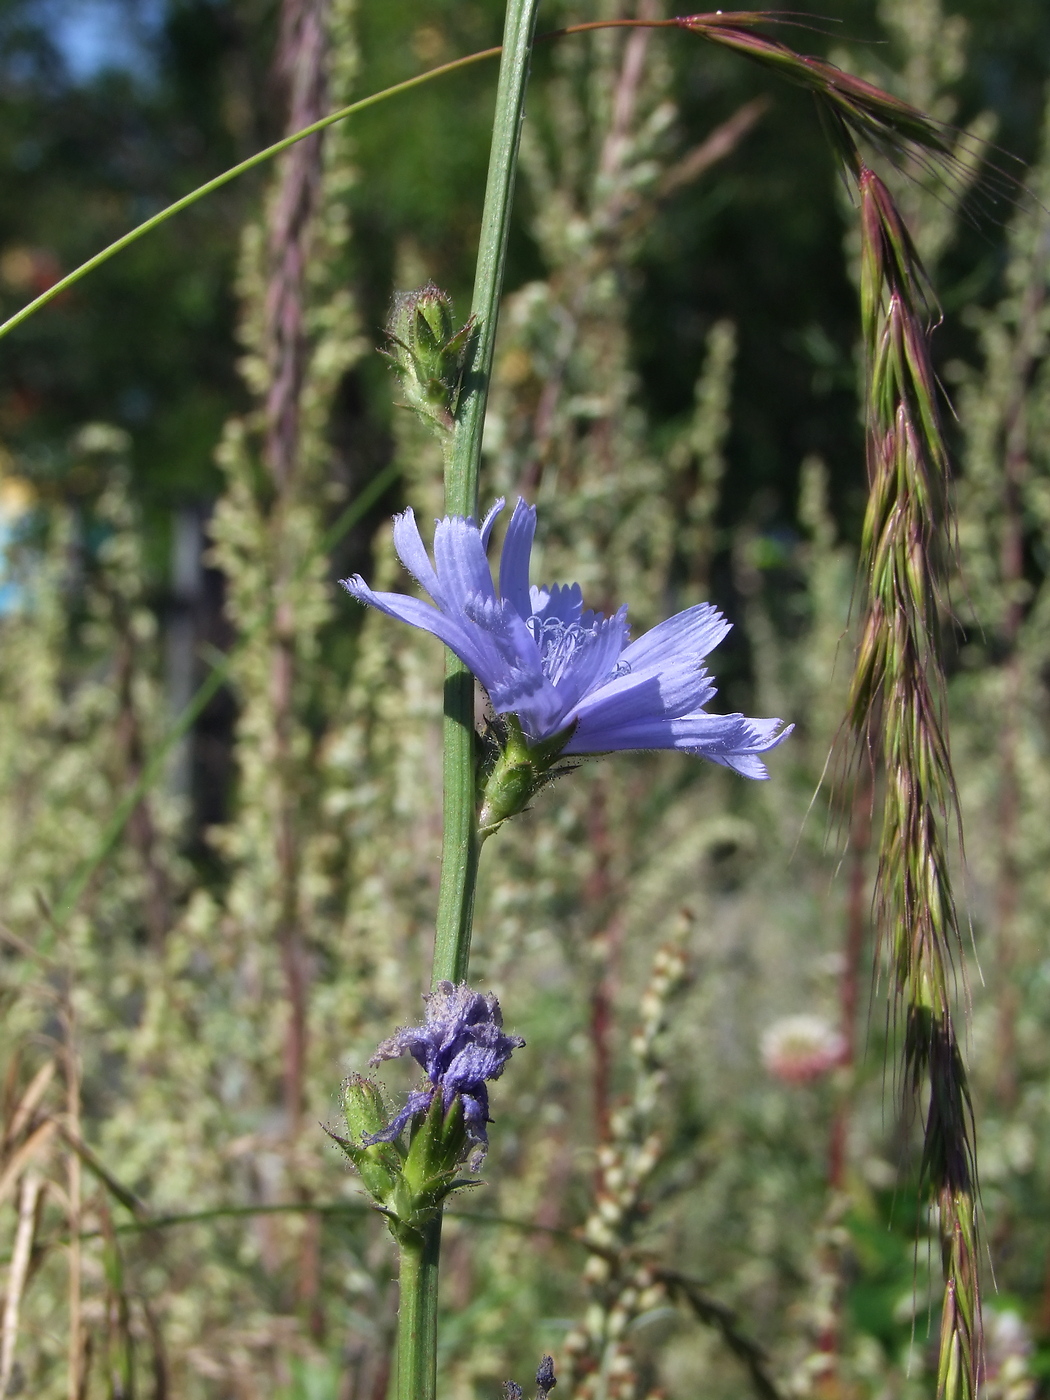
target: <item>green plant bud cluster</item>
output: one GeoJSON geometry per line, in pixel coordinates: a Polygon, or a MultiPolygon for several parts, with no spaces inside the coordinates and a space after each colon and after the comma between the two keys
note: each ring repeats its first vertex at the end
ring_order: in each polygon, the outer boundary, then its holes
{"type": "Polygon", "coordinates": [[[455,1190],[480,1184],[459,1174],[474,1145],[468,1137],[458,1096],[446,1114],[440,1092],[435,1092],[427,1112],[416,1117],[407,1130],[407,1144],[402,1138],[362,1146],[362,1141],[386,1129],[388,1118],[378,1085],[362,1076],[352,1076],[344,1085],[344,1108],[348,1138],[329,1132],[356,1169],[379,1210],[386,1216],[393,1235],[402,1244],[418,1239],[425,1225],[438,1214],[446,1198],[455,1190]]]}
{"type": "Polygon", "coordinates": [[[524,811],[541,789],[562,771],[557,766],[564,748],[572,733],[572,727],[539,744],[530,747],[516,716],[500,716],[488,729],[489,746],[480,766],[478,802],[478,835],[482,842],[499,828],[504,821],[524,811]]]}
{"type": "Polygon", "coordinates": [[[453,325],[453,304],[448,294],[431,282],[422,288],[396,296],[387,327],[388,349],[384,352],[397,373],[407,404],[442,435],[449,433],[453,426],[467,352],[475,323],[473,317],[456,331],[453,325]]]}

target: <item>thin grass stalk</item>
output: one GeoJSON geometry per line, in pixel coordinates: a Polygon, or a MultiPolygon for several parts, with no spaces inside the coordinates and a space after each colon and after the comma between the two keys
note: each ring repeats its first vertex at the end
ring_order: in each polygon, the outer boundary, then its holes
{"type": "MultiPolygon", "coordinates": [[[[80,1240],[82,1196],[82,1169],[79,1155],[72,1150],[66,1154],[67,1177],[66,1184],[69,1229],[68,1266],[68,1333],[67,1400],[81,1400],[85,1357],[82,1311],[81,1253],[80,1240]]],[[[67,985],[62,1001],[61,1014],[64,1036],[64,1062],[66,1097],[66,1119],[71,1131],[80,1136],[80,1072],[75,1040],[75,1015],[72,1002],[72,988],[67,985]]]]}
{"type": "Polygon", "coordinates": [[[290,149],[296,144],[355,114],[424,84],[433,79],[499,55],[502,49],[496,46],[448,62],[354,102],[285,137],[224,171],[150,217],[108,245],[55,283],[0,324],[0,338],[6,335],[97,268],[169,219],[248,172],[290,149]]]}
{"type": "Polygon", "coordinates": [[[15,1238],[8,1274],[0,1335],[0,1397],[9,1394],[13,1374],[22,1300],[29,1274],[36,1229],[38,1206],[44,1186],[43,1178],[32,1168],[22,1178],[15,1238]]]}
{"type": "MultiPolygon", "coordinates": [[[[909,141],[950,161],[950,150],[936,123],[908,104],[822,60],[798,54],[786,46],[750,32],[753,26],[776,22],[763,12],[717,12],[662,20],[650,19],[599,20],[572,25],[536,37],[547,40],[604,28],[682,28],[737,52],[810,91],[834,112],[833,128],[855,129],[892,153],[900,153],[909,141]]],[[[494,46],[447,62],[340,108],[227,169],[137,225],[64,276],[0,324],[1,339],[101,265],[168,220],[239,177],[340,121],[437,78],[502,54],[502,46],[494,46]]],[[[853,145],[835,136],[837,146],[848,157],[853,145]]]]}

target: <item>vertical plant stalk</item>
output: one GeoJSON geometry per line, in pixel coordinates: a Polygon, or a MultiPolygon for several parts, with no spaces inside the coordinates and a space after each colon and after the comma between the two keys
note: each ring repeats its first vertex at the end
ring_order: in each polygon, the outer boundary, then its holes
{"type": "Polygon", "coordinates": [[[593,1068],[594,1141],[600,1148],[609,1141],[612,1095],[615,982],[615,966],[622,937],[622,920],[616,915],[617,891],[612,871],[614,866],[609,818],[606,803],[606,784],[600,774],[595,780],[593,796],[587,819],[588,848],[592,855],[593,864],[584,885],[584,905],[594,912],[595,920],[587,941],[591,980],[589,1025],[593,1068]]]}
{"type": "Polygon", "coordinates": [[[1014,1106],[1017,1096],[1016,1022],[1020,1000],[1015,980],[1018,892],[1023,875],[1018,850],[1018,830],[1022,807],[1018,752],[1025,681],[1021,637],[1025,617],[1024,584],[1025,554],[1024,500],[1030,469],[1029,391],[1039,349],[1040,321],[1045,299],[1044,243],[1042,242],[1020,306],[1010,382],[1016,388],[1004,414],[1003,521],[999,554],[1000,575],[1004,601],[1001,630],[1007,652],[999,738],[1000,784],[998,799],[998,857],[995,898],[998,1017],[996,1093],[1002,1107],[1014,1106]]]}
{"type": "MultiPolygon", "coordinates": [[[[322,134],[316,134],[298,143],[281,158],[266,214],[266,276],[260,348],[266,371],[262,419],[262,452],[272,492],[264,528],[274,571],[272,619],[269,630],[269,695],[273,774],[273,852],[275,884],[275,928],[284,981],[285,1021],[282,1071],[285,1126],[290,1151],[294,1153],[303,1124],[308,1033],[309,974],[300,916],[302,780],[295,745],[299,642],[295,584],[300,565],[292,517],[304,491],[302,401],[312,350],[307,328],[309,268],[322,192],[322,134]]],[[[311,125],[324,115],[328,102],[326,0],[282,0],[274,70],[275,83],[285,98],[288,132],[311,125]]],[[[313,1336],[320,1336],[318,1232],[317,1218],[306,1217],[297,1246],[295,1295],[313,1336]]],[[[308,1190],[299,1181],[295,1189],[300,1200],[308,1200],[308,1190]]]]}
{"type": "MultiPolygon", "coordinates": [[[[68,1347],[67,1400],[81,1400],[83,1387],[84,1351],[81,1288],[81,1251],[80,1247],[82,1188],[82,1168],[78,1152],[70,1150],[67,1155],[67,1214],[69,1234],[68,1259],[68,1347]]],[[[61,1004],[66,1098],[66,1120],[69,1130],[80,1138],[80,1075],[75,1036],[75,1014],[72,998],[72,987],[66,984],[61,1004]]]]}
{"type": "Polygon", "coordinates": [[[969,1091],[953,1019],[954,961],[961,943],[951,881],[946,831],[957,804],[946,729],[939,618],[948,560],[947,460],[937,414],[935,382],[928,351],[928,307],[921,265],[887,187],[858,162],[862,235],[861,312],[868,372],[869,501],[861,545],[869,598],[850,696],[850,722],[861,753],[883,761],[885,779],[874,903],[877,926],[888,954],[905,1033],[904,1085],[917,1104],[928,1094],[921,1171],[939,1216],[945,1289],[941,1320],[938,1394],[948,1400],[974,1400],[978,1381],[981,1341],[977,1261],[973,1128],[969,1091]]]}
{"type": "MultiPolygon", "coordinates": [[[[849,867],[846,907],[846,931],[842,970],[839,982],[840,1031],[845,1047],[841,1063],[851,1077],[856,1062],[857,1018],[864,951],[870,923],[870,899],[867,866],[871,843],[873,795],[870,768],[866,767],[857,776],[851,807],[849,830],[849,867]]],[[[846,1190],[850,1122],[853,1092],[851,1084],[840,1096],[836,1106],[829,1136],[827,1178],[829,1188],[834,1195],[846,1190]]]]}
{"type": "MultiPolygon", "coordinates": [[[[270,272],[265,301],[265,350],[268,363],[268,386],[265,404],[265,458],[277,493],[272,512],[276,535],[295,491],[301,396],[309,350],[304,326],[307,268],[311,230],[318,203],[321,183],[321,135],[302,141],[284,156],[270,212],[268,233],[270,272]]],[[[278,547],[271,677],[275,754],[280,792],[275,854],[280,886],[280,940],[288,1007],[284,1070],[285,1104],[289,1136],[295,1138],[302,1115],[306,1044],[306,964],[297,917],[298,849],[291,751],[295,671],[295,629],[289,598],[291,562],[278,547]]],[[[288,94],[288,128],[293,131],[318,120],[326,106],[324,0],[283,0],[276,68],[288,94]]]]}
{"type": "MultiPolygon", "coordinates": [[[[471,315],[476,327],[470,345],[445,472],[445,508],[447,513],[477,517],[482,437],[504,274],[513,194],[537,0],[508,0],[471,315]]],[[[446,657],[443,740],[444,815],[440,887],[433,966],[433,983],[467,979],[479,847],[477,813],[473,675],[449,652],[446,657]]],[[[436,1389],[437,1315],[441,1214],[422,1229],[420,1241],[400,1244],[397,1400],[434,1400],[436,1389]]]]}
{"type": "Polygon", "coordinates": [[[37,1208],[44,1184],[41,1175],[31,1168],[22,1178],[15,1240],[9,1267],[0,1334],[0,1395],[7,1396],[13,1373],[21,1303],[29,1273],[36,1230],[37,1208]]]}
{"type": "Polygon", "coordinates": [[[398,1400],[432,1400],[436,1392],[437,1283],[442,1219],[439,1215],[418,1233],[406,1234],[399,1243],[399,1283],[400,1301],[398,1323],[398,1400]]]}
{"type": "MultiPolygon", "coordinates": [[[[445,474],[445,513],[476,517],[483,428],[504,276],[511,209],[537,0],[508,0],[484,207],[471,313],[477,326],[469,350],[445,474]]],[[[464,980],[467,974],[478,855],[474,721],[474,680],[467,668],[449,652],[446,662],[444,705],[444,813],[442,862],[432,982],[464,980]]]]}
{"type": "MultiPolygon", "coordinates": [[[[304,326],[305,287],[311,227],[320,196],[322,134],[315,134],[296,144],[282,159],[278,184],[270,213],[268,234],[271,268],[265,307],[269,383],[266,398],[266,460],[278,486],[287,489],[294,475],[299,438],[300,402],[308,350],[304,326]]],[[[284,0],[275,66],[276,75],[288,97],[288,134],[318,122],[327,106],[325,10],[325,0],[284,0]]]]}
{"type": "MultiPolygon", "coordinates": [[[[144,902],[144,919],[151,944],[156,949],[162,948],[171,920],[171,895],[166,871],[158,858],[157,831],[150,802],[143,796],[131,812],[128,822],[128,833],[131,844],[139,854],[146,878],[146,896],[144,902]]],[[[134,685],[136,671],[133,634],[126,617],[120,617],[121,635],[116,661],[115,688],[120,698],[120,708],[117,729],[129,786],[139,782],[145,762],[145,747],[142,728],[135,704],[134,685]]],[[[116,606],[120,608],[120,599],[114,599],[116,606]]]]}

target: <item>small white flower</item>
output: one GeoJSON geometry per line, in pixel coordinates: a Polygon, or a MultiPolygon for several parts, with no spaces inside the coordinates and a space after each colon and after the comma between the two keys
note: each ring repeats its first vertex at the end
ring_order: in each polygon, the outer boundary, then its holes
{"type": "Polygon", "coordinates": [[[761,1056],[768,1073],[787,1083],[805,1083],[824,1075],[844,1062],[848,1047],[844,1037],[823,1018],[813,1014],[799,1014],[780,1019],[768,1027],[761,1037],[761,1056]]]}

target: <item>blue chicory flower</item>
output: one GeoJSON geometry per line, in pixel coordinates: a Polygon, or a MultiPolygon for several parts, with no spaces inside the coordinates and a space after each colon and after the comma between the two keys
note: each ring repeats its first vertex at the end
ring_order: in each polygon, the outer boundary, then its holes
{"type": "Polygon", "coordinates": [[[369,1063],[373,1066],[409,1053],[425,1071],[430,1085],[410,1093],[404,1106],[385,1129],[363,1139],[365,1146],[394,1140],[412,1118],[428,1110],[437,1091],[441,1093],[445,1113],[459,1095],[468,1138],[483,1148],[487,1146],[488,1100],[487,1082],[499,1078],[513,1050],[526,1044],[522,1038],[503,1033],[501,1011],[495,995],[475,992],[467,985],[441,981],[436,992],[428,994],[426,1021],[423,1026],[402,1028],[377,1048],[369,1063]]]}
{"type": "Polygon", "coordinates": [[[473,519],[454,515],[437,521],[432,564],[410,509],[395,517],[394,538],[398,556],[437,606],[406,595],[373,591],[359,575],[340,581],[354,598],[439,637],[471,670],[486,690],[496,713],[516,716],[528,743],[538,744],[571,729],[562,753],[567,756],[635,749],[675,749],[699,754],[755,780],[769,777],[758,755],[778,745],[792,729],[780,720],[709,714],[702,708],[717,692],[701,661],[727,635],[731,625],[710,603],[687,608],[630,643],[626,606],[610,617],[584,609],[580,585],[529,586],[529,569],[537,512],[519,499],[508,526],[500,561],[498,590],[494,587],[486,552],[493,525],[505,502],[499,500],[479,527],[473,519]]]}

